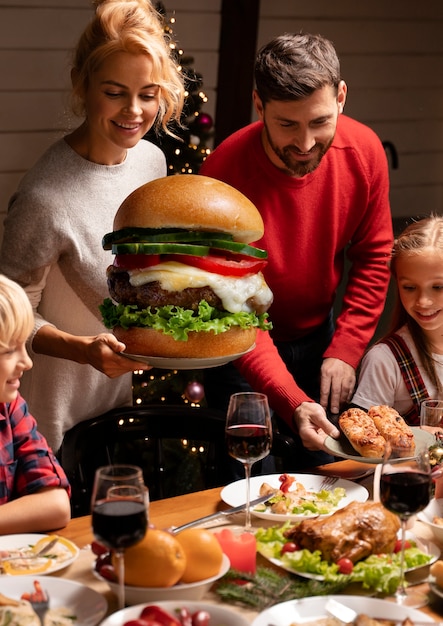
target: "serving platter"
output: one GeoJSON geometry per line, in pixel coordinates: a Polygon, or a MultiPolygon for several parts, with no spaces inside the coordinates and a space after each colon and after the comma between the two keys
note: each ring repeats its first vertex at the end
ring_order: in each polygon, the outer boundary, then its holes
{"type": "Polygon", "coordinates": [[[72,623],[81,626],[95,626],[105,616],[107,609],[107,603],[104,597],[97,592],[82,584],[57,577],[29,576],[14,576],[1,578],[1,593],[9,598],[20,600],[22,593],[34,591],[33,581],[38,581],[45,592],[50,596],[50,609],[56,609],[62,607],[69,609],[70,614],[76,618],[72,623]]]}
{"type": "MultiPolygon", "coordinates": [[[[60,542],[55,545],[48,556],[43,557],[37,561],[46,564],[48,560],[52,560],[50,566],[38,574],[42,575],[51,574],[65,568],[76,560],[79,555],[79,548],[73,543],[65,538],[60,538],[60,542]]],[[[26,534],[16,534],[0,536],[0,559],[6,559],[11,551],[11,556],[15,556],[17,550],[26,549],[33,546],[45,538],[52,539],[55,535],[51,535],[32,533],[26,534]]],[[[3,586],[3,579],[10,575],[3,572],[0,564],[0,576],[2,580],[0,588],[3,586]]],[[[30,571],[36,564],[36,560],[30,560],[30,571]]],[[[25,568],[22,575],[26,575],[25,568]]],[[[15,560],[11,563],[18,563],[15,560]]],[[[28,574],[32,574],[31,570],[28,574]]],[[[14,575],[15,579],[18,576],[14,575]]]]}
{"type": "MultiPolygon", "coordinates": [[[[329,515],[344,507],[352,501],[365,502],[369,496],[368,490],[363,486],[348,480],[342,479],[338,479],[329,489],[332,490],[337,487],[345,489],[345,497],[340,500],[336,507],[330,511],[329,515]]],[[[222,500],[231,506],[236,506],[244,504],[246,495],[246,480],[242,479],[231,483],[224,487],[221,492],[221,496],[222,500]]],[[[268,510],[264,511],[257,511],[252,508],[251,511],[256,517],[274,522],[296,521],[313,517],[325,517],[316,513],[298,514],[287,513],[285,514],[276,514],[268,510]]],[[[277,490],[281,485],[279,478],[282,474],[270,474],[268,475],[255,476],[251,478],[250,489],[250,498],[253,500],[259,497],[262,484],[266,483],[277,490]]],[[[321,485],[325,477],[317,475],[305,474],[288,474],[294,477],[296,481],[302,484],[308,491],[317,492],[321,489],[321,485]]]]}
{"type": "Polygon", "coordinates": [[[205,358],[178,358],[156,357],[133,354],[123,352],[122,355],[135,361],[150,365],[156,368],[167,369],[190,370],[211,368],[223,365],[239,358],[250,351],[255,348],[255,344],[246,351],[239,353],[217,357],[205,358]]]}
{"type": "MultiPolygon", "coordinates": [[[[430,555],[431,559],[428,563],[412,568],[407,568],[405,572],[413,572],[423,567],[427,567],[436,561],[440,557],[441,551],[435,544],[427,540],[417,538],[414,534],[407,530],[406,534],[406,538],[411,541],[414,541],[419,549],[426,554],[430,555]]],[[[291,573],[297,574],[302,577],[320,581],[324,581],[324,575],[301,571],[289,565],[278,558],[273,557],[269,557],[258,550],[263,557],[273,564],[291,573]]],[[[398,536],[400,539],[400,530],[398,536]]]]}
{"type": "Polygon", "coordinates": [[[286,626],[296,623],[314,624],[318,620],[325,619],[328,615],[325,608],[327,601],[331,598],[336,600],[359,613],[374,618],[392,620],[399,622],[407,618],[413,621],[433,623],[434,620],[423,612],[385,600],[363,596],[342,595],[338,596],[318,596],[286,601],[275,605],[261,612],[252,622],[252,626],[286,626]]]}
{"type": "MultiPolygon", "coordinates": [[[[335,439],[328,435],[324,441],[324,446],[332,455],[349,460],[357,461],[372,464],[378,464],[382,463],[382,457],[373,458],[363,457],[357,452],[354,449],[347,438],[342,433],[338,439],[335,439]]],[[[411,427],[416,444],[422,443],[431,446],[434,442],[433,434],[425,431],[418,427],[411,427]]]]}

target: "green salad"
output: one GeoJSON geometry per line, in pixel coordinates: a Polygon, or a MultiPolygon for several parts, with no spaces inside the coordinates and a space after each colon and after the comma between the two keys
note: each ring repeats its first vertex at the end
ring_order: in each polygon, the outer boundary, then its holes
{"type": "MultiPolygon", "coordinates": [[[[314,574],[322,577],[327,582],[337,582],[346,580],[350,583],[360,582],[364,588],[374,590],[379,593],[388,594],[393,594],[397,588],[400,580],[400,553],[372,555],[356,563],[350,574],[343,574],[339,572],[339,566],[335,563],[328,562],[322,559],[321,551],[312,552],[306,549],[296,550],[292,552],[282,552],[282,547],[290,541],[282,533],[292,525],[289,521],[283,525],[266,528],[261,528],[256,531],[257,551],[267,558],[278,559],[282,565],[289,568],[296,573],[314,574]]],[[[407,570],[428,564],[432,559],[431,555],[426,554],[419,549],[414,541],[408,541],[411,547],[405,548],[405,566],[407,570]]]]}
{"type": "Polygon", "coordinates": [[[274,496],[264,503],[256,506],[254,510],[258,512],[275,512],[296,515],[327,515],[334,511],[339,503],[346,495],[346,490],[343,488],[336,488],[332,490],[323,489],[318,492],[308,491],[303,488],[301,491],[289,491],[285,493],[280,491],[274,496]],[[273,511],[273,505],[278,504],[278,511],[273,511]]]}

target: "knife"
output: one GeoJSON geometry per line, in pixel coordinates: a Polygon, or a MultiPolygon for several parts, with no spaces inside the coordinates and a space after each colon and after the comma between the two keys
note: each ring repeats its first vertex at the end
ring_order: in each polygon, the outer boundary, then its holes
{"type": "MultiPolygon", "coordinates": [[[[217,520],[221,521],[227,517],[240,512],[244,511],[246,507],[246,503],[241,505],[217,512],[203,517],[176,527],[172,527],[169,529],[171,533],[175,534],[187,528],[203,524],[207,522],[217,520]]],[[[274,492],[263,496],[262,496],[250,502],[250,508],[267,501],[276,493],[274,492]]]]}

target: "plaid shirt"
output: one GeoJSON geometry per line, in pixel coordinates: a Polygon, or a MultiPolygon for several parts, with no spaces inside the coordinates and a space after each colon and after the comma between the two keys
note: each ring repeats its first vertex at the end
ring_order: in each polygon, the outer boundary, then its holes
{"type": "Polygon", "coordinates": [[[19,393],[13,403],[0,403],[0,504],[7,502],[25,495],[34,493],[45,487],[63,487],[70,493],[69,484],[65,474],[43,436],[38,432],[36,421],[30,414],[26,403],[19,393]]]}

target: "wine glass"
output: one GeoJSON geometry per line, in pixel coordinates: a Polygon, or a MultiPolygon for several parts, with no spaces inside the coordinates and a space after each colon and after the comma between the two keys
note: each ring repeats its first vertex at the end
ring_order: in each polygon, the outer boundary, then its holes
{"type": "Polygon", "coordinates": [[[437,442],[441,442],[443,438],[443,400],[426,400],[421,403],[420,410],[420,427],[434,435],[437,442]]]}
{"type": "Polygon", "coordinates": [[[427,596],[414,590],[408,590],[405,575],[404,553],[405,547],[406,527],[408,519],[426,507],[430,500],[431,482],[431,471],[429,461],[429,452],[427,446],[421,443],[416,444],[415,452],[405,452],[404,448],[395,447],[387,442],[381,468],[380,481],[380,500],[384,507],[399,517],[401,524],[400,579],[399,586],[393,599],[400,605],[411,607],[419,607],[427,604],[427,596]]]}
{"type": "Polygon", "coordinates": [[[272,440],[272,428],[267,396],[261,393],[253,392],[242,392],[231,395],[228,408],[225,432],[227,447],[229,455],[243,464],[245,470],[246,484],[246,512],[245,531],[251,531],[250,492],[250,484],[251,468],[254,463],[266,457],[270,451],[272,440]]]}
{"type": "Polygon", "coordinates": [[[139,543],[144,538],[147,528],[148,521],[146,501],[147,490],[144,484],[142,470],[138,467],[130,465],[109,465],[97,469],[94,481],[91,504],[93,532],[97,540],[110,549],[114,551],[117,561],[118,587],[118,598],[119,610],[125,607],[124,560],[124,549],[139,543]]]}

